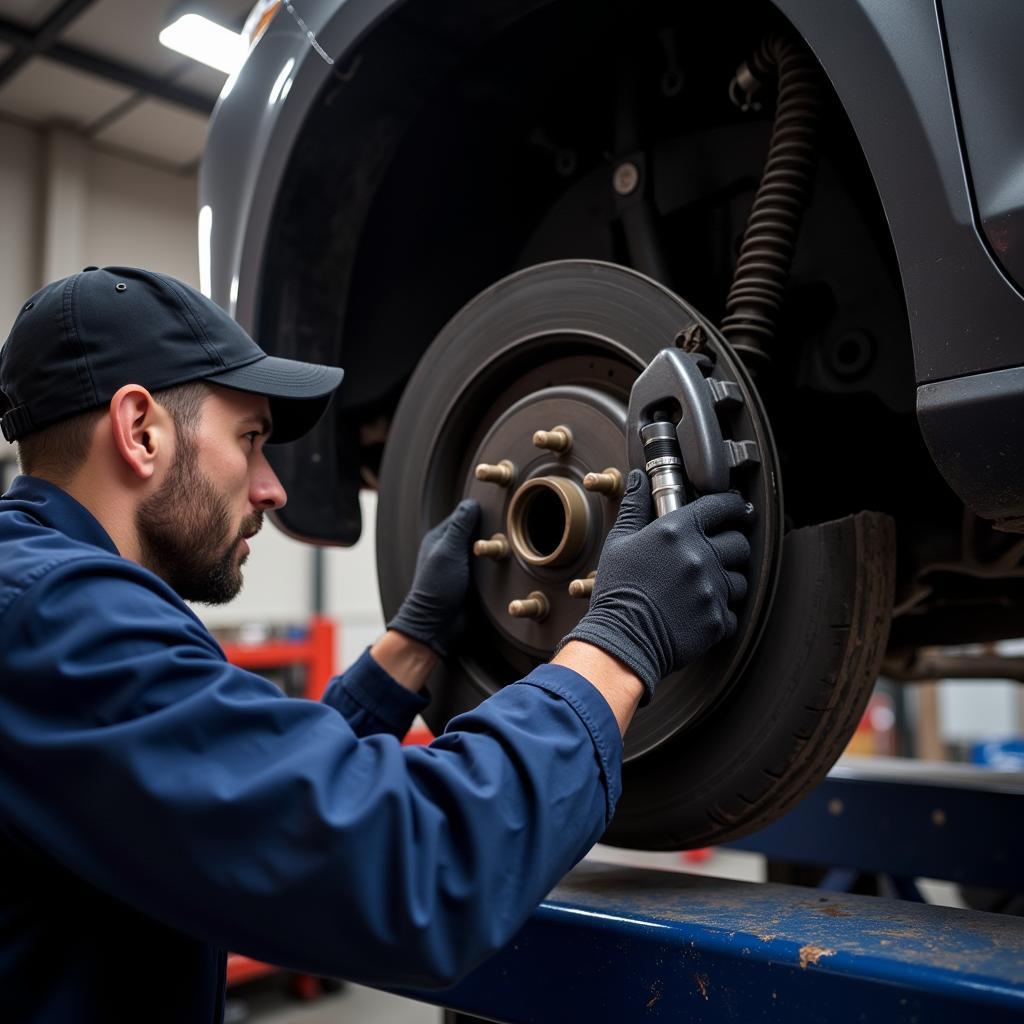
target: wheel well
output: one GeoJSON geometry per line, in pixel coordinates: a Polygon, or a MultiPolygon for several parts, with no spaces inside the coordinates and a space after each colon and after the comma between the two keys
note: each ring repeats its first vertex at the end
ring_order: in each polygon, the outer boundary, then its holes
{"type": "MultiPolygon", "coordinates": [[[[463,5],[446,0],[413,0],[374,27],[351,56],[345,81],[332,80],[310,111],[277,200],[266,252],[257,332],[275,353],[341,362],[347,377],[327,425],[308,444],[323,449],[328,434],[338,484],[285,507],[284,525],[299,534],[350,543],[358,485],[373,483],[390,418],[415,363],[444,323],[478,291],[521,266],[548,259],[586,257],[638,265],[620,223],[621,208],[610,185],[615,163],[630,154],[645,161],[669,285],[713,319],[720,319],[742,229],[767,148],[772,111],[742,114],[729,100],[728,86],[736,67],[768,29],[792,30],[767,0],[687,9],[657,0],[641,5],[573,0],[463,5]]],[[[814,197],[803,228],[781,318],[776,375],[764,383],[769,399],[778,377],[780,410],[792,410],[792,389],[819,420],[814,446],[801,441],[808,424],[794,412],[773,420],[795,481],[835,474],[838,484],[823,498],[797,482],[789,508],[794,523],[820,521],[868,506],[898,513],[911,465],[917,486],[945,507],[949,501],[917,434],[909,332],[893,249],[873,182],[838,100],[830,94],[814,197]],[[859,438],[850,440],[849,415],[859,422],[859,438]],[[879,449],[900,456],[880,460],[879,449]]],[[[296,445],[277,458],[287,486],[302,488],[309,454],[296,445]]]]}

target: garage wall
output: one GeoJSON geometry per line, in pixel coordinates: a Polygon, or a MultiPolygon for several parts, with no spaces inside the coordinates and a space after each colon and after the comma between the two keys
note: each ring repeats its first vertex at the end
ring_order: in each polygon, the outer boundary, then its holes
{"type": "Polygon", "coordinates": [[[89,264],[127,263],[159,268],[198,286],[195,215],[197,186],[195,175],[183,175],[95,148],[74,132],[59,128],[42,131],[0,120],[0,290],[0,319],[4,338],[22,302],[46,281],[70,274],[89,264]]]}
{"type": "MultiPolygon", "coordinates": [[[[196,236],[197,176],[180,173],[94,146],[78,133],[57,126],[41,131],[0,119],[0,313],[0,338],[4,338],[24,299],[46,282],[77,271],[87,265],[139,265],[164,271],[199,287],[196,236]]],[[[268,522],[253,544],[242,595],[222,608],[196,608],[201,617],[213,627],[253,623],[262,627],[305,623],[313,609],[313,549],[286,537],[268,522]]],[[[363,514],[368,527],[360,544],[351,550],[327,550],[324,555],[326,612],[342,624],[338,663],[347,664],[384,629],[378,605],[373,544],[374,498],[366,495],[363,514]]],[[[12,451],[0,439],[0,461],[12,451]]]]}
{"type": "Polygon", "coordinates": [[[90,163],[90,178],[85,228],[85,265],[103,266],[121,264],[158,269],[198,287],[196,215],[197,183],[194,175],[178,175],[109,153],[93,151],[90,163]]]}
{"type": "Polygon", "coordinates": [[[0,338],[4,338],[22,303],[39,285],[39,271],[41,256],[39,229],[43,206],[43,142],[41,133],[0,120],[0,267],[4,268],[0,276],[0,338]]]}

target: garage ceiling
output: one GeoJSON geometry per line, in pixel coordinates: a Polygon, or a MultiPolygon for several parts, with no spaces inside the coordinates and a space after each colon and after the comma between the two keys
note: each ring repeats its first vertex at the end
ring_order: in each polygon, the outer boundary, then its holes
{"type": "MultiPolygon", "coordinates": [[[[227,76],[166,49],[157,40],[173,0],[0,0],[0,116],[39,126],[61,124],[75,128],[103,145],[186,171],[193,169],[202,152],[209,113],[227,76]]],[[[204,6],[221,23],[239,29],[255,0],[213,0],[204,6]]]]}

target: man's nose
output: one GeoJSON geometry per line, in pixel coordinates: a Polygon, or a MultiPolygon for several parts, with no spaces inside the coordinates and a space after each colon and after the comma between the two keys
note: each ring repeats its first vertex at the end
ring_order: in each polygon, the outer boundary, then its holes
{"type": "Polygon", "coordinates": [[[261,453],[261,457],[251,479],[250,500],[253,506],[265,510],[277,509],[286,505],[287,497],[285,489],[267,460],[261,453]]]}

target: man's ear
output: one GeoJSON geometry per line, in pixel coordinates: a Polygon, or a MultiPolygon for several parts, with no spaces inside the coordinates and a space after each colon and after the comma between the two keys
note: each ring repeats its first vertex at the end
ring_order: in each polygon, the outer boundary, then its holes
{"type": "Polygon", "coordinates": [[[129,384],[121,387],[112,397],[109,407],[109,420],[116,450],[133,473],[141,479],[147,480],[152,477],[161,461],[173,453],[173,426],[170,416],[154,399],[147,389],[138,384],[129,384]]]}

